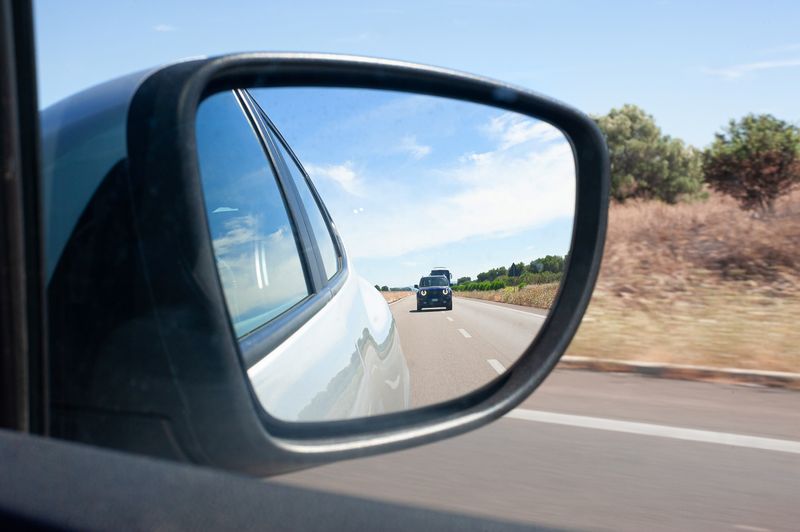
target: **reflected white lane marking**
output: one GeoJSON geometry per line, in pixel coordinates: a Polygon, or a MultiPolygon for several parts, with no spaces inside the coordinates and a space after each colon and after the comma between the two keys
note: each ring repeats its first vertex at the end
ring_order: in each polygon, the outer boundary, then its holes
{"type": "Polygon", "coordinates": [[[505,371],[505,367],[498,360],[494,359],[487,359],[488,364],[499,374],[503,374],[505,371]]]}
{"type": "Polygon", "coordinates": [[[697,442],[718,444],[755,449],[785,452],[796,454],[800,454],[800,442],[796,441],[701,430],[644,423],[623,421],[603,418],[563,414],[525,409],[514,409],[505,416],[509,418],[530,421],[634,434],[697,442]]]}
{"type": "Polygon", "coordinates": [[[448,315],[446,318],[446,319],[451,322],[455,321],[452,319],[454,318],[449,317],[448,315]]]}
{"type": "Polygon", "coordinates": [[[478,299],[472,299],[464,297],[460,297],[460,301],[467,301],[470,303],[477,303],[483,306],[487,306],[498,309],[506,311],[513,312],[542,320],[546,319],[546,315],[542,315],[532,312],[521,311],[516,309],[510,308],[504,306],[491,304],[478,299]]]}
{"type": "Polygon", "coordinates": [[[471,336],[467,331],[462,328],[459,328],[458,331],[459,332],[466,338],[471,338],[471,336]]]}

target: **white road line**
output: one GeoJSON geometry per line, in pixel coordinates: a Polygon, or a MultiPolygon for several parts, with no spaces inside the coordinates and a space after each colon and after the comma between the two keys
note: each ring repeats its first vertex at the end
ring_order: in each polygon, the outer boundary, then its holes
{"type": "Polygon", "coordinates": [[[448,317],[450,316],[446,316],[446,319],[451,322],[455,321],[452,319],[454,318],[448,317]]]}
{"type": "Polygon", "coordinates": [[[466,338],[471,338],[471,336],[467,331],[462,328],[459,328],[458,331],[459,332],[466,338]]]}
{"type": "Polygon", "coordinates": [[[505,367],[498,360],[494,359],[487,359],[488,364],[499,374],[503,374],[505,371],[505,367]]]}
{"type": "Polygon", "coordinates": [[[795,441],[692,429],[636,422],[631,422],[602,418],[563,414],[517,408],[511,411],[505,416],[515,419],[611,431],[681,440],[734,446],[747,448],[800,454],[800,442],[795,441]]]}
{"type": "Polygon", "coordinates": [[[513,312],[527,316],[543,320],[546,318],[546,315],[542,315],[532,312],[528,312],[510,308],[504,306],[498,305],[493,305],[478,299],[473,299],[464,297],[460,297],[459,300],[460,302],[467,301],[470,303],[478,303],[485,306],[489,306],[506,311],[513,312]]]}

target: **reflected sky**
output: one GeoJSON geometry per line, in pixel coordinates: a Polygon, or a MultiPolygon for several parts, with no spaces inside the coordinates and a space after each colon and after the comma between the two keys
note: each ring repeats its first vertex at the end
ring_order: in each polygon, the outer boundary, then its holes
{"type": "Polygon", "coordinates": [[[435,266],[449,266],[455,277],[472,276],[487,269],[552,254],[565,255],[569,250],[574,209],[575,170],[571,146],[559,131],[544,122],[486,106],[427,96],[364,89],[284,88],[252,90],[253,94],[287,140],[314,181],[339,230],[358,272],[374,284],[408,287],[435,266]]]}
{"type": "Polygon", "coordinates": [[[207,212],[218,269],[236,334],[240,337],[267,322],[307,296],[308,291],[294,235],[281,194],[265,154],[238,102],[230,91],[213,96],[203,101],[198,110],[196,129],[199,161],[207,212]]]}

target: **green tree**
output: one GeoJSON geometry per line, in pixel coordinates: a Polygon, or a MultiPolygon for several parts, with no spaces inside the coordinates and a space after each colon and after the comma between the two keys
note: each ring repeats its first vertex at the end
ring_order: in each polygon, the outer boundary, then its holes
{"type": "Polygon", "coordinates": [[[390,291],[389,290],[389,287],[385,285],[381,287],[381,291],[386,292],[390,291]]]}
{"type": "Polygon", "coordinates": [[[380,286],[376,284],[375,286],[374,284],[375,289],[379,291],[380,291],[380,286]]]}
{"type": "Polygon", "coordinates": [[[738,121],[731,120],[723,132],[716,134],[714,142],[705,152],[703,158],[703,169],[706,180],[713,189],[735,198],[743,209],[772,212],[775,200],[800,182],[800,129],[771,115],[758,115],[750,114],[738,121]]]}
{"type": "Polygon", "coordinates": [[[500,267],[498,268],[492,268],[486,272],[482,272],[477,275],[477,280],[481,282],[484,281],[492,281],[499,277],[507,274],[507,269],[504,267],[500,267]]]}
{"type": "Polygon", "coordinates": [[[459,285],[463,284],[468,283],[471,281],[471,277],[467,276],[458,278],[456,285],[457,284],[459,285]]]}
{"type": "Polygon", "coordinates": [[[542,265],[542,271],[556,273],[563,272],[565,262],[563,257],[559,256],[552,255],[548,255],[543,258],[539,259],[542,265]]]}
{"type": "Polygon", "coordinates": [[[606,138],[610,156],[611,176],[611,196],[620,202],[630,198],[657,199],[674,204],[683,197],[697,196],[702,192],[703,178],[700,152],[694,148],[686,145],[680,140],[664,135],[656,124],[654,118],[635,105],[626,104],[620,109],[612,109],[608,114],[594,118],[606,138]]]}
{"type": "Polygon", "coordinates": [[[538,273],[542,271],[543,271],[543,265],[539,259],[532,261],[528,264],[527,269],[528,272],[534,273],[538,273]]]}
{"type": "Polygon", "coordinates": [[[524,263],[512,263],[508,270],[507,276],[512,277],[518,277],[525,271],[525,267],[524,263]]]}

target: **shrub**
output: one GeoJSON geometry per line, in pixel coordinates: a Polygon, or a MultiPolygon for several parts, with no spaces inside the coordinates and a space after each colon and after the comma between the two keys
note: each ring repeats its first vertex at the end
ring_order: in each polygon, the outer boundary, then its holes
{"type": "Polygon", "coordinates": [[[706,180],[713,189],[735,198],[743,209],[773,212],[775,199],[791,190],[800,180],[800,129],[770,115],[754,115],[750,114],[737,122],[732,120],[723,132],[717,134],[714,143],[704,152],[703,165],[706,180]]]}
{"type": "Polygon", "coordinates": [[[646,114],[641,108],[628,104],[619,109],[612,109],[608,114],[594,118],[606,138],[609,151],[611,171],[611,196],[619,202],[631,198],[656,199],[675,204],[682,196],[695,196],[702,193],[703,178],[700,153],[694,148],[663,134],[651,115],[646,114]]]}

